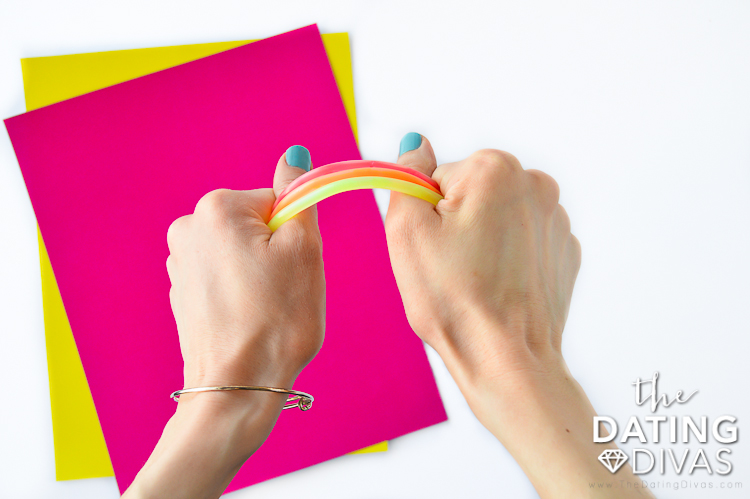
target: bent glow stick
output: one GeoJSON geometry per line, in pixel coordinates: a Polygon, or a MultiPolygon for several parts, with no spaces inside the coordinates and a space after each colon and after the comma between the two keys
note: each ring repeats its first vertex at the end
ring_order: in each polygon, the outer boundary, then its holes
{"type": "Polygon", "coordinates": [[[337,194],[354,190],[379,188],[399,192],[419,198],[436,205],[444,197],[431,190],[412,182],[392,178],[376,177],[356,177],[339,180],[323,186],[298,199],[279,211],[268,223],[269,228],[274,231],[285,222],[309,207],[327,198],[337,194]]]}
{"type": "Polygon", "coordinates": [[[387,168],[373,167],[366,167],[340,171],[317,177],[299,185],[296,189],[286,193],[282,198],[281,195],[275,204],[271,214],[272,219],[279,211],[293,202],[316,189],[333,182],[347,178],[366,177],[377,177],[392,178],[411,182],[422,186],[440,194],[440,191],[417,176],[397,170],[387,168]]]}
{"type": "Polygon", "coordinates": [[[396,164],[384,162],[367,160],[353,160],[329,164],[316,168],[311,171],[304,174],[296,179],[286,187],[278,197],[274,206],[275,207],[287,194],[295,189],[300,185],[313,179],[332,173],[360,168],[369,167],[383,168],[398,171],[412,175],[431,185],[439,192],[439,184],[434,180],[428,176],[416,170],[396,164]]]}

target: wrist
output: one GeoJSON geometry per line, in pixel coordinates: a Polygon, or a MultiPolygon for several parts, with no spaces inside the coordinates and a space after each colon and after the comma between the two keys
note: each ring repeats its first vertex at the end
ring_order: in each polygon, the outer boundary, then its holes
{"type": "Polygon", "coordinates": [[[578,407],[587,400],[580,386],[572,377],[565,366],[557,366],[546,371],[532,367],[505,371],[499,374],[488,374],[474,378],[471,383],[466,383],[461,388],[467,402],[479,420],[505,444],[508,438],[516,435],[515,428],[535,422],[541,424],[556,416],[554,407],[561,405],[578,407]]]}
{"type": "Polygon", "coordinates": [[[537,380],[549,377],[571,377],[558,346],[554,344],[552,339],[554,335],[551,327],[544,324],[510,318],[500,319],[479,314],[468,315],[466,319],[441,328],[430,337],[438,339],[430,343],[440,355],[467,398],[481,397],[484,392],[502,393],[513,390],[517,386],[532,384],[537,380]]]}
{"type": "Polygon", "coordinates": [[[257,386],[287,389],[292,389],[298,373],[290,369],[264,367],[250,365],[234,367],[229,364],[225,364],[216,368],[208,369],[204,371],[188,370],[186,365],[183,388],[189,388],[223,386],[257,386]]]}
{"type": "Polygon", "coordinates": [[[213,348],[202,349],[198,355],[185,354],[184,379],[184,388],[190,388],[208,386],[264,386],[278,388],[291,389],[303,365],[298,360],[297,352],[285,344],[285,336],[289,335],[290,331],[263,330],[258,332],[246,334],[247,339],[240,345],[223,346],[217,345],[213,348]]]}

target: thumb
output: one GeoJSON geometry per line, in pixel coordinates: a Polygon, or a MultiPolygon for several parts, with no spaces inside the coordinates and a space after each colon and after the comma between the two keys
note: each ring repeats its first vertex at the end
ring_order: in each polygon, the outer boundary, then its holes
{"type": "Polygon", "coordinates": [[[426,138],[416,133],[412,132],[407,134],[401,139],[397,164],[417,170],[430,177],[437,167],[435,155],[430,143],[426,138]]]}
{"type": "MultiPolygon", "coordinates": [[[[288,185],[297,178],[311,170],[312,166],[310,152],[304,147],[300,145],[295,145],[288,148],[278,161],[273,180],[273,192],[277,198],[288,185]]],[[[295,237],[305,232],[319,235],[316,206],[311,206],[283,224],[277,230],[273,235],[279,237],[295,237]]]]}
{"type": "MultiPolygon", "coordinates": [[[[412,132],[406,134],[401,140],[399,152],[398,164],[418,171],[431,177],[437,166],[435,155],[430,143],[427,139],[419,134],[412,132]]],[[[399,192],[391,192],[387,218],[404,217],[412,219],[416,216],[427,217],[436,215],[434,208],[430,203],[399,192]]]]}
{"type": "Polygon", "coordinates": [[[310,152],[304,147],[299,145],[295,145],[288,148],[284,155],[279,159],[275,172],[273,182],[273,189],[274,193],[277,198],[289,184],[298,177],[311,170],[312,166],[310,152]]]}

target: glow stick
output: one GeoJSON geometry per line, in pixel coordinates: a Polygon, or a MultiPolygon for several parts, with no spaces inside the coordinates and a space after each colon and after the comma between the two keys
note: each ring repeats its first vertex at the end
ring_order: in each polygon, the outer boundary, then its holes
{"type": "Polygon", "coordinates": [[[431,190],[440,195],[440,191],[420,178],[409,173],[405,173],[397,170],[375,167],[366,167],[340,171],[317,177],[307,181],[277,200],[272,211],[271,217],[275,216],[279,211],[293,202],[307,194],[323,186],[339,180],[347,178],[366,177],[378,177],[393,178],[415,183],[431,190]]]}
{"type": "Polygon", "coordinates": [[[424,174],[416,170],[395,164],[377,161],[363,160],[352,160],[324,165],[304,174],[296,179],[284,189],[277,199],[274,208],[287,194],[306,182],[324,175],[342,171],[366,167],[371,167],[382,168],[399,171],[410,174],[418,178],[431,185],[439,192],[439,186],[436,181],[424,174]]]}
{"type": "Polygon", "coordinates": [[[412,182],[392,178],[376,177],[356,177],[336,181],[321,187],[309,193],[280,210],[268,223],[269,228],[274,231],[285,222],[309,207],[331,196],[341,193],[354,190],[379,188],[404,193],[424,200],[436,205],[443,197],[431,190],[412,182]]]}

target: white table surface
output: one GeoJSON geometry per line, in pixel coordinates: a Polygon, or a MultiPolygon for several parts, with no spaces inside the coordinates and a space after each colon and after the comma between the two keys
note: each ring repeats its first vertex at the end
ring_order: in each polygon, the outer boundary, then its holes
{"type": "MultiPolygon", "coordinates": [[[[600,413],[615,417],[623,425],[630,415],[650,416],[648,408],[634,405],[632,381],[660,371],[663,392],[700,390],[688,404],[659,411],[665,415],[717,416],[728,413],[737,417],[741,440],[732,446],[733,482],[743,482],[744,490],[656,489],[658,497],[746,497],[750,488],[750,455],[742,432],[749,431],[750,235],[750,3],[735,1],[418,2],[214,1],[0,0],[0,118],[25,112],[19,58],[96,51],[265,37],[316,22],[323,32],[350,32],[361,149],[364,158],[395,160],[401,135],[414,130],[431,139],[440,163],[460,159],[479,148],[492,147],[512,151],[527,168],[543,169],[559,180],[564,204],[583,247],[583,261],[564,338],[564,351],[570,367],[600,413]]],[[[35,219],[7,133],[0,133],[0,407],[0,498],[113,498],[118,496],[114,478],[55,482],[35,219]]],[[[231,498],[410,498],[537,497],[514,460],[474,418],[437,355],[428,352],[449,416],[449,422],[394,440],[388,453],[345,457],[231,494],[231,498]]],[[[729,479],[697,473],[690,477],[649,475],[648,481],[723,481],[729,479]]],[[[624,449],[660,447],[630,443],[624,449]]],[[[383,209],[388,193],[376,193],[383,209]]],[[[706,446],[713,464],[714,441],[706,446]]]]}

